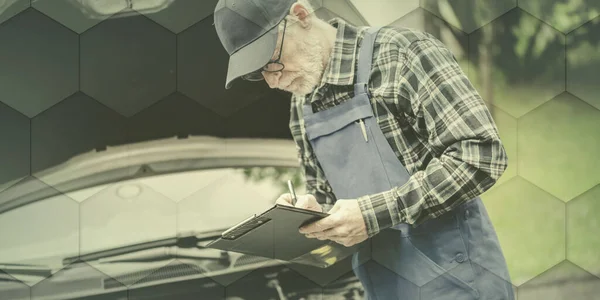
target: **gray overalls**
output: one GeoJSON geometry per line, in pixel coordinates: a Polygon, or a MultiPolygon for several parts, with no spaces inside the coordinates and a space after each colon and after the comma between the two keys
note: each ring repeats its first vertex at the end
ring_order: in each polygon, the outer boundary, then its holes
{"type": "MultiPolygon", "coordinates": [[[[370,300],[411,299],[446,299],[450,300],[465,299],[492,299],[513,300],[514,296],[506,263],[495,232],[482,200],[477,197],[438,218],[432,219],[415,228],[405,222],[383,231],[362,243],[370,243],[369,251],[359,251],[352,256],[352,265],[370,300]]],[[[310,103],[302,103],[306,132],[318,160],[330,184],[337,199],[354,199],[361,196],[383,192],[407,182],[410,176],[406,169],[397,158],[381,130],[373,113],[367,88],[371,67],[374,42],[378,29],[370,28],[365,34],[359,50],[357,77],[355,85],[355,95],[352,99],[328,109],[313,113],[310,103]]]]}

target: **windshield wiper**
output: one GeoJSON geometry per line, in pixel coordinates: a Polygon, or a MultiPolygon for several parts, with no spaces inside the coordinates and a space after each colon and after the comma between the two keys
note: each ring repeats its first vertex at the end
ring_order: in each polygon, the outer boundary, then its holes
{"type": "Polygon", "coordinates": [[[176,258],[181,259],[204,260],[212,260],[216,261],[229,262],[229,254],[225,251],[221,251],[220,257],[210,256],[191,255],[179,254],[175,253],[175,251],[171,251],[172,247],[160,249],[158,249],[163,251],[157,251],[146,253],[131,253],[128,255],[120,255],[116,257],[103,258],[98,260],[99,263],[125,263],[148,262],[156,262],[156,261],[172,259],[176,258]]]}
{"type": "Polygon", "coordinates": [[[27,264],[5,263],[0,262],[0,270],[11,275],[20,275],[33,276],[48,277],[52,275],[52,269],[45,266],[39,265],[27,264]]]}
{"type": "Polygon", "coordinates": [[[224,229],[217,231],[213,231],[200,234],[194,233],[183,234],[176,237],[162,239],[119,247],[88,253],[83,255],[64,258],[62,263],[65,267],[78,261],[94,261],[105,259],[102,262],[150,262],[172,258],[212,259],[221,260],[229,260],[228,254],[222,254],[220,258],[180,255],[166,251],[161,253],[156,253],[144,255],[140,255],[139,257],[108,260],[104,258],[107,258],[129,254],[157,248],[172,247],[176,247],[186,249],[207,249],[198,243],[211,241],[220,236],[224,229]]]}

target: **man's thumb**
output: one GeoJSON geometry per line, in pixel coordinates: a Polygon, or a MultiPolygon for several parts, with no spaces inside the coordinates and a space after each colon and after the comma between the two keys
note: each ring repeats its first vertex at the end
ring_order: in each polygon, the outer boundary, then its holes
{"type": "Polygon", "coordinates": [[[336,212],[340,209],[340,204],[342,204],[338,201],[336,201],[334,205],[328,212],[330,214],[332,214],[336,212]]]}
{"type": "Polygon", "coordinates": [[[308,195],[302,195],[304,196],[299,196],[296,203],[296,207],[306,209],[308,209],[310,205],[308,197],[308,195]]]}

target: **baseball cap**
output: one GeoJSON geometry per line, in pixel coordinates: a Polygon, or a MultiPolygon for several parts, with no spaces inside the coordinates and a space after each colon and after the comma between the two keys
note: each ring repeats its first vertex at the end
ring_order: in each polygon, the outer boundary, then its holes
{"type": "Polygon", "coordinates": [[[227,72],[225,88],[229,89],[233,81],[242,76],[260,69],[269,62],[276,48],[279,29],[278,25],[289,13],[291,6],[298,0],[219,0],[215,8],[214,17],[214,22],[218,37],[229,55],[229,63],[227,72]]]}

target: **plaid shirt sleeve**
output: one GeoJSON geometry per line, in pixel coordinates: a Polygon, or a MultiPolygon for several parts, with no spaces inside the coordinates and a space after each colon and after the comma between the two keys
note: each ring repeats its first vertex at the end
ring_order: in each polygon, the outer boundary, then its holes
{"type": "Polygon", "coordinates": [[[395,101],[387,104],[399,106],[400,100],[408,101],[413,111],[419,131],[425,133],[428,145],[437,155],[428,164],[425,169],[414,172],[408,182],[385,192],[365,196],[357,198],[366,224],[367,232],[370,237],[382,230],[400,223],[408,223],[415,226],[431,218],[438,217],[489,189],[500,178],[507,166],[507,156],[491,115],[479,94],[462,71],[452,53],[442,44],[432,40],[420,40],[412,43],[407,49],[405,61],[400,62],[396,70],[396,78],[400,79],[397,98],[383,101],[395,101]]]}

